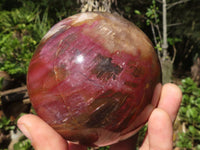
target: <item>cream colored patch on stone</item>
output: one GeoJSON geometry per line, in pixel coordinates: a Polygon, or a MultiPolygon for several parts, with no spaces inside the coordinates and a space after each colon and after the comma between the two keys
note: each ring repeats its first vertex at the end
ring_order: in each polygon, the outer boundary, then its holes
{"type": "Polygon", "coordinates": [[[102,46],[106,49],[113,53],[117,51],[124,51],[133,55],[139,55],[138,51],[141,50],[141,57],[148,57],[150,52],[152,52],[153,48],[150,41],[144,33],[137,27],[134,24],[125,22],[119,18],[120,19],[107,18],[103,18],[101,19],[100,19],[98,24],[91,29],[84,29],[83,32],[84,34],[89,36],[96,41],[97,41],[98,44],[102,46]]]}
{"type": "Polygon", "coordinates": [[[66,28],[66,31],[69,27],[68,25],[67,29],[65,24],[59,24],[61,25],[58,24],[54,26],[46,33],[46,34],[42,39],[42,41],[44,41],[53,35],[57,32],[59,32],[61,29],[66,28]]]}
{"type": "Polygon", "coordinates": [[[99,15],[95,13],[81,13],[70,17],[68,18],[71,18],[73,20],[72,23],[73,26],[77,24],[81,24],[81,23],[86,21],[87,20],[95,20],[93,19],[99,15]]]}
{"type": "Polygon", "coordinates": [[[99,22],[90,28],[84,28],[82,32],[86,35],[88,36],[101,46],[108,50],[112,53],[114,53],[117,51],[124,51],[133,55],[139,55],[144,58],[150,56],[148,55],[154,51],[154,49],[151,42],[145,34],[136,26],[134,24],[119,16],[115,15],[100,13],[94,13],[88,12],[90,13],[81,13],[68,18],[66,19],[71,21],[70,22],[67,27],[66,25],[63,21],[59,23],[55,26],[44,36],[43,40],[47,39],[57,32],[63,29],[64,28],[69,29],[70,27],[77,26],[81,25],[85,23],[89,25],[93,24],[96,20],[97,21],[99,22]]]}

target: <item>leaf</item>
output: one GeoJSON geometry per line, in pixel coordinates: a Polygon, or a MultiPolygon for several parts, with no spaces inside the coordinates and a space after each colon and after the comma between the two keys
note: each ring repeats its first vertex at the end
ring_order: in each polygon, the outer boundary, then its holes
{"type": "Polygon", "coordinates": [[[192,142],[188,136],[187,133],[184,133],[182,132],[178,134],[178,141],[176,142],[176,146],[182,148],[187,148],[191,149],[192,147],[192,142]]]}
{"type": "Polygon", "coordinates": [[[126,5],[125,10],[128,14],[131,10],[131,7],[127,6],[126,5]]]}
{"type": "Polygon", "coordinates": [[[197,131],[197,130],[194,126],[190,125],[189,128],[189,132],[190,132],[193,134],[191,135],[195,135],[197,131]]]}
{"type": "Polygon", "coordinates": [[[168,37],[167,40],[170,45],[175,45],[175,43],[180,42],[183,40],[179,38],[172,38],[168,37]]]}
{"type": "Polygon", "coordinates": [[[139,10],[135,10],[134,13],[138,15],[141,15],[141,12],[139,10]]]}
{"type": "Polygon", "coordinates": [[[26,139],[22,140],[20,140],[20,141],[14,144],[14,150],[30,150],[34,149],[32,148],[30,140],[26,139]]]}
{"type": "Polygon", "coordinates": [[[0,121],[0,129],[3,128],[3,125],[0,121]]]}
{"type": "Polygon", "coordinates": [[[186,113],[188,117],[191,117],[191,119],[196,119],[198,116],[198,110],[197,112],[196,108],[192,108],[188,109],[187,113],[186,113]]]}

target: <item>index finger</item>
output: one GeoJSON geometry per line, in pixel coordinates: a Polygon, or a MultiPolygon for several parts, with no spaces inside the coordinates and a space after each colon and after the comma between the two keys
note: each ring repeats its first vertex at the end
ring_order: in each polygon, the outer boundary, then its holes
{"type": "Polygon", "coordinates": [[[172,121],[173,122],[176,118],[181,102],[182,98],[182,93],[180,89],[177,85],[169,83],[168,83],[164,85],[162,90],[160,100],[158,106],[158,108],[160,108],[167,112],[170,117],[172,121]]]}

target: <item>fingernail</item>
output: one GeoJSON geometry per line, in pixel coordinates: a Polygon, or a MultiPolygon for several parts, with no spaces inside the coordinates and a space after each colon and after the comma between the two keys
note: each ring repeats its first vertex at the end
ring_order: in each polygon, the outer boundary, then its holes
{"type": "Polygon", "coordinates": [[[18,124],[18,127],[28,139],[32,140],[31,135],[27,127],[25,126],[27,125],[22,124],[18,124]]]}

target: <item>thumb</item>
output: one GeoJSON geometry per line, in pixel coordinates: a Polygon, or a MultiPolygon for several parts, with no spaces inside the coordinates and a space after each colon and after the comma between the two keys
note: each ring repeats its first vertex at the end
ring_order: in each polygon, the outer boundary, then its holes
{"type": "Polygon", "coordinates": [[[67,150],[68,145],[66,141],[54,130],[46,123],[41,119],[37,116],[29,114],[27,115],[25,115],[20,118],[19,119],[17,123],[20,130],[30,139],[32,144],[35,149],[36,150],[53,150],[57,149],[62,150],[67,150]]]}

